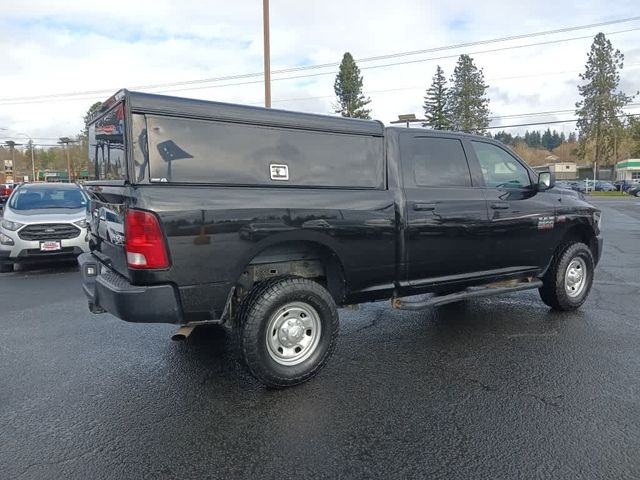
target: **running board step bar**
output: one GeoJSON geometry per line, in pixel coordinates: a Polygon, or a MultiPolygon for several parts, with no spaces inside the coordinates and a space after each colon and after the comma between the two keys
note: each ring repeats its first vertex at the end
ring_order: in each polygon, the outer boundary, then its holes
{"type": "Polygon", "coordinates": [[[419,310],[427,308],[451,303],[470,298],[496,295],[525,290],[540,288],[542,285],[542,281],[538,279],[530,279],[532,280],[512,283],[506,282],[502,282],[481,287],[471,287],[465,290],[447,295],[435,296],[425,299],[414,301],[406,299],[409,297],[396,297],[392,298],[392,304],[393,308],[404,310],[419,310]]]}

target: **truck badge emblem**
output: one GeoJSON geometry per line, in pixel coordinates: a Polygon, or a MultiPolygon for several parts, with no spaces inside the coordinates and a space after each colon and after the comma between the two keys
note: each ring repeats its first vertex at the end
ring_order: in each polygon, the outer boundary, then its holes
{"type": "Polygon", "coordinates": [[[538,229],[553,229],[554,227],[554,217],[552,216],[543,216],[538,218],[538,229]]]}
{"type": "Polygon", "coordinates": [[[288,165],[276,164],[270,164],[270,176],[272,180],[289,180],[288,165]]]}

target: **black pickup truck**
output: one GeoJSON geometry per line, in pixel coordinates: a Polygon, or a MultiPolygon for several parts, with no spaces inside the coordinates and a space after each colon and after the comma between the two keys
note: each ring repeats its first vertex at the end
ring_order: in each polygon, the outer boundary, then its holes
{"type": "Polygon", "coordinates": [[[555,188],[550,172],[536,172],[503,145],[484,137],[422,129],[386,128],[380,122],[307,114],[123,91],[110,98],[89,125],[90,171],[89,238],[91,253],[79,257],[84,290],[94,313],[106,311],[126,321],[175,323],[186,327],[225,323],[234,329],[241,359],[255,377],[270,387],[283,387],[303,382],[316,374],[334,350],[339,324],[337,307],[390,298],[393,308],[419,309],[473,297],[537,288],[544,303],[557,310],[577,309],[587,298],[602,248],[599,211],[576,192],[555,188]]]}

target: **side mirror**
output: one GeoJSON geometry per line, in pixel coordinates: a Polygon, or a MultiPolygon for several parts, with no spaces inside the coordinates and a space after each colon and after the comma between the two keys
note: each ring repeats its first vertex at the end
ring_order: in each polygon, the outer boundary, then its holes
{"type": "Polygon", "coordinates": [[[538,190],[543,191],[547,190],[555,186],[555,176],[549,171],[544,171],[539,173],[538,178],[538,190]]]}

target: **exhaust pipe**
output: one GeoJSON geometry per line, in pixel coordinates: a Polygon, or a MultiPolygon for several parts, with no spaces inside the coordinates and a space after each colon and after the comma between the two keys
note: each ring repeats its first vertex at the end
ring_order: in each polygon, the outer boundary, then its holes
{"type": "Polygon", "coordinates": [[[172,335],[171,339],[174,341],[185,341],[189,336],[192,332],[194,330],[195,326],[182,326],[172,335]]]}

